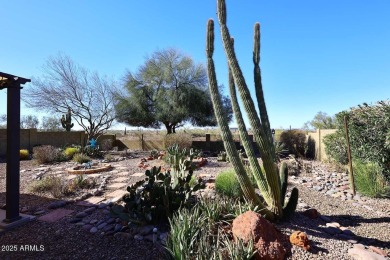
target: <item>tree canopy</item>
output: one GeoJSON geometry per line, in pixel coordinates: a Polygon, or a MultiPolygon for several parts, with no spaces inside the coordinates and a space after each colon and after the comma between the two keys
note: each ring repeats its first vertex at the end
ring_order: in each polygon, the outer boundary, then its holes
{"type": "MultiPolygon", "coordinates": [[[[168,134],[175,133],[175,129],[181,126],[185,123],[190,123],[195,126],[215,126],[216,122],[213,111],[213,107],[207,85],[207,74],[203,64],[195,64],[193,60],[176,49],[171,48],[154,52],[150,57],[146,58],[145,63],[139,67],[135,73],[127,72],[124,89],[125,90],[116,92],[115,103],[116,116],[118,121],[134,126],[158,128],[163,124],[166,128],[168,134]]],[[[232,118],[232,112],[231,105],[227,97],[223,96],[224,109],[230,121],[232,118]]]]}
{"type": "Polygon", "coordinates": [[[328,115],[327,113],[319,111],[314,117],[313,120],[309,121],[304,124],[303,128],[307,130],[314,129],[335,129],[336,127],[336,121],[334,115],[333,117],[328,115]]]}
{"type": "Polygon", "coordinates": [[[71,109],[72,117],[87,133],[89,139],[93,137],[97,138],[100,135],[111,126],[115,115],[113,107],[113,101],[112,90],[114,86],[114,82],[104,77],[99,76],[98,73],[92,73],[79,65],[75,64],[68,56],[59,55],[56,57],[49,58],[43,70],[44,74],[44,78],[32,78],[32,85],[24,89],[22,98],[29,107],[53,113],[62,114],[68,113],[68,109],[71,109]]]}

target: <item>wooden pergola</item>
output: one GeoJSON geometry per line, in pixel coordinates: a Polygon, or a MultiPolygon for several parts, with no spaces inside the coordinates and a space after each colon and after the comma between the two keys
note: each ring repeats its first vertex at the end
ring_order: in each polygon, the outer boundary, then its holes
{"type": "Polygon", "coordinates": [[[20,157],[19,153],[20,149],[20,93],[22,88],[21,86],[32,80],[1,72],[0,73],[0,90],[7,89],[7,135],[6,182],[6,215],[3,222],[11,224],[23,220],[19,213],[20,183],[20,157]]]}

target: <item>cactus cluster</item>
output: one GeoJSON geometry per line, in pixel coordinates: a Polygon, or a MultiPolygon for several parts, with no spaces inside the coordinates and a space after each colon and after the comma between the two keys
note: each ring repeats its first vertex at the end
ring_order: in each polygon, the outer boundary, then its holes
{"type": "Polygon", "coordinates": [[[123,199],[126,205],[116,205],[112,207],[111,212],[114,216],[118,217],[126,221],[131,221],[135,223],[142,224],[152,223],[156,224],[165,221],[173,215],[180,207],[184,207],[191,203],[192,192],[196,191],[205,186],[202,180],[200,178],[192,188],[190,182],[192,175],[192,170],[187,171],[186,176],[174,178],[168,170],[166,173],[161,172],[161,167],[154,167],[150,170],[145,171],[146,178],[132,185],[127,187],[128,194],[124,195],[123,199]]]}
{"type": "Polygon", "coordinates": [[[67,132],[70,132],[74,125],[71,121],[71,111],[69,107],[68,109],[68,113],[66,115],[62,115],[61,121],[62,127],[66,129],[67,132]]]}
{"type": "Polygon", "coordinates": [[[288,202],[285,204],[285,198],[287,183],[287,167],[283,162],[280,166],[279,171],[275,154],[275,150],[263,93],[261,79],[261,75],[259,63],[260,59],[260,27],[259,23],[255,23],[254,34],[254,48],[253,52],[254,72],[254,78],[257,102],[260,115],[257,112],[253,101],[242,72],[237,60],[234,49],[234,42],[230,35],[226,22],[226,5],[224,0],[217,0],[218,16],[225,53],[228,61],[229,75],[229,88],[233,110],[237,123],[243,146],[248,157],[250,168],[245,168],[241,159],[235,147],[226,116],[223,112],[221,98],[218,88],[213,58],[214,44],[214,23],[212,19],[208,20],[207,31],[206,53],[207,55],[207,66],[210,91],[216,118],[221,131],[226,152],[230,159],[245,197],[263,209],[264,214],[269,220],[281,219],[283,215],[287,216],[295,210],[298,199],[298,191],[295,187],[288,202]],[[264,169],[263,172],[253,150],[238,101],[236,91],[237,89],[247,114],[257,144],[261,155],[264,169]],[[263,204],[257,195],[249,179],[250,173],[246,171],[251,171],[254,177],[266,204],[263,204]]]}

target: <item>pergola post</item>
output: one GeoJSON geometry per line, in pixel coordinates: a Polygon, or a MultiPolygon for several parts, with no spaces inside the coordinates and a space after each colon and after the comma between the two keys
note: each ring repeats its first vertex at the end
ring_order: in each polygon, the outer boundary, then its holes
{"type": "Polygon", "coordinates": [[[20,123],[20,93],[21,85],[31,81],[31,80],[0,72],[0,89],[7,88],[7,154],[6,163],[7,161],[6,170],[6,216],[3,222],[8,223],[16,222],[22,218],[19,214],[20,183],[20,123]]]}
{"type": "Polygon", "coordinates": [[[20,157],[19,153],[20,147],[20,84],[16,83],[11,83],[12,85],[8,87],[7,98],[7,151],[6,182],[6,218],[4,221],[9,223],[20,219],[19,212],[20,179],[20,157]]]}

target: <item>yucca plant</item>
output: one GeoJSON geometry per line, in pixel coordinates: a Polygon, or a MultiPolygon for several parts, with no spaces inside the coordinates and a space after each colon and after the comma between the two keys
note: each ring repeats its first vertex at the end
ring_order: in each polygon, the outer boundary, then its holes
{"type": "Polygon", "coordinates": [[[283,213],[294,212],[298,199],[298,191],[295,187],[287,204],[284,203],[285,189],[282,189],[282,181],[286,186],[287,171],[287,167],[282,163],[279,176],[276,155],[262,88],[260,68],[259,64],[260,58],[260,27],[259,23],[255,23],[253,56],[254,68],[254,76],[256,95],[260,116],[257,112],[250,93],[237,60],[234,49],[234,42],[230,35],[226,22],[226,6],[224,0],[217,0],[217,11],[225,53],[228,61],[229,73],[229,89],[231,98],[232,106],[238,127],[240,136],[250,165],[249,169],[253,175],[267,205],[263,204],[255,192],[255,190],[250,180],[249,175],[242,162],[236,149],[226,116],[223,112],[221,98],[218,88],[213,58],[214,44],[214,23],[212,19],[208,20],[207,31],[207,41],[206,46],[209,87],[212,99],[215,115],[219,126],[221,130],[221,134],[227,154],[233,166],[244,195],[247,200],[261,208],[268,219],[273,220],[283,218],[283,213]],[[256,157],[248,135],[236,94],[237,89],[249,119],[257,145],[261,155],[263,163],[264,171],[262,171],[261,167],[256,157]]]}

